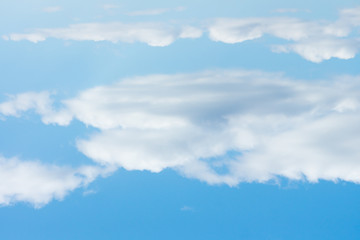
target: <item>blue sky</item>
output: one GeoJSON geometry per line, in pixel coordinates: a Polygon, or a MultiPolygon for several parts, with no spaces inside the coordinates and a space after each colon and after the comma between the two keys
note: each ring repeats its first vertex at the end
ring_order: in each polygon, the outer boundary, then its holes
{"type": "Polygon", "coordinates": [[[360,7],[356,1],[304,1],[295,3],[287,1],[230,1],[198,1],[89,1],[85,2],[59,1],[16,1],[0,3],[0,58],[1,72],[0,91],[0,235],[2,239],[359,239],[360,235],[360,161],[359,140],[360,98],[359,55],[360,49],[360,7]]]}

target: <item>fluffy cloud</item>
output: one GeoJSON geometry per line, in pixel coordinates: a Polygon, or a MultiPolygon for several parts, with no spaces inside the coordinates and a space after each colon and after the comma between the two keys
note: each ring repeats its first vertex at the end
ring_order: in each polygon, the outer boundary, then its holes
{"type": "Polygon", "coordinates": [[[144,170],[159,172],[167,168],[173,169],[184,176],[201,180],[211,184],[227,184],[232,186],[244,181],[264,182],[276,179],[280,176],[295,180],[306,180],[315,182],[321,179],[335,181],[339,179],[359,183],[360,179],[360,163],[359,138],[360,130],[357,123],[360,119],[359,105],[360,99],[360,78],[344,77],[326,81],[311,81],[291,80],[277,74],[247,71],[222,71],[218,70],[192,74],[164,75],[156,75],[126,79],[112,85],[96,87],[83,91],[73,98],[62,101],[65,110],[73,117],[84,123],[101,130],[86,139],[78,139],[77,144],[78,150],[101,165],[116,168],[120,167],[130,170],[144,170]]]}
{"type": "Polygon", "coordinates": [[[114,43],[119,42],[133,43],[134,42],[142,42],[152,46],[165,46],[169,45],[179,38],[197,38],[202,35],[202,31],[194,27],[184,26],[176,26],[159,23],[129,23],[114,22],[110,23],[88,23],[71,25],[67,28],[41,29],[37,29],[29,33],[19,34],[15,33],[2,37],[6,40],[11,40],[15,41],[26,40],[36,43],[37,42],[46,40],[48,38],[52,38],[68,40],[83,41],[87,40],[90,41],[109,41],[114,43]]]}
{"type": "Polygon", "coordinates": [[[47,124],[48,123],[55,123],[61,125],[68,125],[72,118],[71,114],[65,110],[55,111],[52,106],[53,102],[50,98],[50,93],[45,91],[37,93],[35,92],[30,92],[14,95],[9,95],[9,100],[0,104],[0,114],[6,116],[12,116],[19,117],[22,113],[26,111],[33,110],[38,114],[42,115],[42,121],[47,124]]]}
{"type": "Polygon", "coordinates": [[[324,28],[330,33],[334,33],[340,36],[346,36],[351,33],[353,27],[357,27],[360,26],[360,7],[357,8],[343,9],[340,12],[340,16],[338,20],[334,23],[330,24],[324,28]]]}
{"type": "Polygon", "coordinates": [[[310,61],[318,63],[324,60],[328,60],[334,57],[341,59],[350,59],[355,57],[360,48],[360,41],[356,39],[339,39],[330,38],[326,39],[322,39],[318,41],[305,41],[298,43],[286,45],[273,46],[272,50],[275,52],[294,52],[298,54],[304,58],[310,61]]]}
{"type": "MultiPolygon", "coordinates": [[[[343,180],[360,183],[360,160],[359,141],[360,128],[357,123],[360,119],[360,77],[343,77],[325,81],[305,81],[288,79],[278,74],[249,71],[222,71],[218,70],[192,74],[156,75],[125,79],[111,85],[92,88],[81,92],[75,98],[62,100],[63,110],[55,113],[59,115],[65,114],[64,118],[75,118],[87,125],[95,127],[101,130],[86,139],[78,139],[77,146],[78,150],[99,164],[106,167],[157,172],[170,168],[189,178],[195,178],[210,184],[226,184],[233,186],[244,181],[264,182],[276,179],[280,176],[293,180],[306,180],[315,182],[321,179],[334,181],[343,180]]],[[[14,109],[6,107],[6,111],[15,115],[16,111],[30,109],[19,104],[13,104],[14,109]]],[[[55,119],[46,123],[59,123],[55,119]]],[[[42,114],[48,111],[37,111],[42,114]]],[[[0,106],[8,106],[5,102],[0,106]]]]}
{"type": "Polygon", "coordinates": [[[107,170],[98,167],[90,166],[85,166],[75,169],[68,167],[63,167],[52,165],[48,165],[34,161],[21,161],[15,158],[9,159],[0,156],[0,205],[9,205],[18,202],[27,202],[33,205],[37,208],[42,206],[54,199],[61,200],[71,191],[77,188],[86,186],[88,184],[101,174],[106,174],[107,170]]]}
{"type": "Polygon", "coordinates": [[[228,19],[224,18],[215,20],[213,24],[209,28],[209,36],[212,40],[227,43],[239,43],[244,41],[256,39],[261,37],[265,34],[269,34],[284,39],[297,41],[302,39],[309,38],[310,34],[321,30],[320,26],[311,22],[304,22],[298,19],[290,18],[260,18],[238,19],[228,19]]]}
{"type": "Polygon", "coordinates": [[[341,10],[339,19],[333,23],[321,21],[305,21],[294,18],[256,18],[234,19],[217,19],[209,27],[209,36],[212,40],[227,43],[238,43],[263,37],[266,34],[290,41],[294,42],[293,44],[277,46],[272,49],[276,52],[294,52],[300,55],[309,61],[318,62],[332,58],[347,59],[352,58],[356,55],[360,48],[360,44],[359,39],[347,38],[354,29],[354,27],[360,26],[359,22],[360,16],[360,8],[341,10]]]}

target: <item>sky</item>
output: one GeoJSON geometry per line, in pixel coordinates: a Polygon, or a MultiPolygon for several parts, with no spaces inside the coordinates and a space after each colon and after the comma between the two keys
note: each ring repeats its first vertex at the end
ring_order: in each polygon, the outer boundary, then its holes
{"type": "Polygon", "coordinates": [[[247,239],[360,239],[360,234],[360,60],[360,4],[355,0],[333,1],[236,0],[192,1],[99,1],[14,0],[0,2],[0,235],[1,239],[157,239],[247,239]]]}

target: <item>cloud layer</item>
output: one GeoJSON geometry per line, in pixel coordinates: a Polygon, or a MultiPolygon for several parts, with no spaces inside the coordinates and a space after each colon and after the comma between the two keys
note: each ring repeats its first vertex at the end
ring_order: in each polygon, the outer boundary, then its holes
{"type": "MultiPolygon", "coordinates": [[[[331,22],[327,21],[306,21],[301,19],[285,17],[253,18],[221,18],[213,20],[212,23],[205,27],[199,27],[166,23],[151,23],[147,22],[133,23],[111,22],[113,23],[92,23],[74,24],[64,28],[57,28],[37,29],[33,30],[28,33],[13,33],[8,35],[4,35],[2,39],[15,41],[26,40],[36,43],[51,38],[79,41],[109,41],[114,43],[119,42],[133,43],[134,42],[142,42],[152,46],[167,46],[171,44],[176,40],[180,38],[197,38],[201,37],[203,32],[208,32],[210,40],[231,44],[257,39],[262,37],[268,35],[288,41],[288,43],[279,45],[272,46],[273,52],[284,53],[293,52],[300,55],[307,60],[318,63],[331,58],[348,59],[353,58],[359,52],[360,44],[358,27],[360,26],[360,8],[344,9],[339,12],[339,18],[335,21],[331,22]]],[[[156,9],[149,11],[141,11],[132,13],[132,15],[157,14],[170,10],[168,9],[156,9]]]]}
{"type": "Polygon", "coordinates": [[[176,26],[160,23],[129,23],[113,22],[111,23],[95,23],[73,24],[66,28],[42,29],[37,29],[29,33],[19,34],[15,33],[7,36],[3,36],[3,38],[15,41],[26,40],[36,43],[51,38],[80,41],[109,41],[114,43],[119,42],[124,42],[128,43],[141,42],[145,43],[151,46],[167,46],[174,42],[177,38],[197,38],[202,36],[202,30],[189,26],[176,26]]]}
{"type": "Polygon", "coordinates": [[[306,180],[315,182],[321,179],[335,181],[340,179],[360,183],[360,161],[359,140],[360,128],[357,123],[360,119],[359,105],[360,77],[346,77],[325,81],[317,81],[313,82],[287,79],[282,75],[248,71],[222,71],[218,70],[192,74],[166,75],[156,75],[126,79],[112,85],[95,87],[81,92],[76,97],[62,101],[67,117],[75,118],[87,125],[97,128],[101,131],[85,139],[80,139],[77,143],[78,150],[102,166],[120,167],[130,170],[144,170],[159,172],[167,168],[173,169],[184,176],[201,180],[211,184],[227,184],[232,186],[244,181],[249,182],[264,182],[276,179],[280,176],[293,180],[306,180]]]}

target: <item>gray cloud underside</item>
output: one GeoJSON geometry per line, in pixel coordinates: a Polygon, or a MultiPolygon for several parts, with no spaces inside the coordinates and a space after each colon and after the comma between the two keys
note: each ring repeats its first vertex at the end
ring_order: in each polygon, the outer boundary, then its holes
{"type": "MultiPolygon", "coordinates": [[[[259,72],[241,71],[222,71],[218,70],[192,74],[166,75],[156,75],[126,79],[111,85],[92,88],[81,92],[76,97],[62,101],[63,109],[59,111],[52,109],[51,104],[46,104],[50,109],[39,111],[39,104],[26,108],[14,103],[26,93],[15,96],[7,102],[0,104],[0,112],[9,116],[20,116],[23,111],[34,109],[41,114],[44,122],[65,125],[70,123],[71,119],[76,119],[87,125],[98,128],[100,132],[77,142],[78,150],[102,166],[120,167],[129,170],[144,170],[159,172],[167,168],[173,169],[184,176],[201,180],[211,184],[226,184],[233,186],[241,182],[264,182],[276,179],[280,176],[293,180],[304,180],[315,182],[321,179],[334,181],[341,180],[360,183],[359,119],[360,77],[343,77],[331,80],[313,82],[287,79],[280,75],[259,72]]],[[[48,97],[44,102],[52,102],[48,97]]]]}
{"type": "Polygon", "coordinates": [[[293,52],[312,62],[319,62],[332,58],[347,59],[354,58],[360,48],[360,42],[358,32],[360,24],[360,8],[340,10],[339,18],[335,22],[317,21],[306,21],[295,18],[282,17],[260,18],[235,18],[231,19],[227,18],[216,19],[206,27],[183,26],[160,23],[122,23],[118,22],[108,23],[94,23],[74,24],[64,28],[60,28],[36,29],[28,33],[15,33],[3,36],[3,39],[16,41],[23,40],[34,42],[44,41],[48,38],[55,38],[59,39],[81,41],[85,40],[96,41],[124,42],[129,43],[138,42],[142,42],[152,46],[167,46],[171,44],[176,40],[180,38],[198,38],[202,36],[202,33],[207,31],[211,40],[232,44],[256,39],[268,35],[289,41],[288,44],[272,46],[272,51],[280,53],[293,52]]]}

